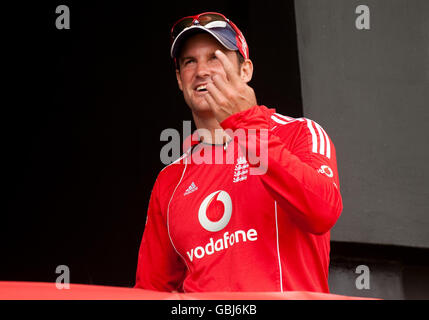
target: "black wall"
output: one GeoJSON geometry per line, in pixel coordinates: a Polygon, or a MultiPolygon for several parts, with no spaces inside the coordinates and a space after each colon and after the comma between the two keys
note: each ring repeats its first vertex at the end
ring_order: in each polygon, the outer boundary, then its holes
{"type": "Polygon", "coordinates": [[[164,143],[160,141],[160,132],[168,127],[182,130],[182,120],[191,120],[191,115],[176,84],[173,66],[169,56],[169,28],[180,17],[205,11],[221,11],[237,24],[246,36],[255,68],[254,79],[251,83],[256,92],[259,103],[274,107],[281,113],[296,117],[302,116],[302,106],[293,1],[272,2],[252,1],[239,2],[217,1],[214,6],[200,1],[160,2],[112,2],[53,1],[41,3],[19,3],[14,7],[4,7],[8,28],[4,50],[8,56],[4,59],[6,84],[3,88],[2,129],[3,187],[0,280],[56,281],[55,267],[64,264],[70,267],[71,282],[126,286],[133,285],[139,245],[143,231],[150,192],[158,172],[163,168],[159,154],[164,143]],[[70,7],[70,30],[56,30],[56,6],[64,4],[70,7]]]}

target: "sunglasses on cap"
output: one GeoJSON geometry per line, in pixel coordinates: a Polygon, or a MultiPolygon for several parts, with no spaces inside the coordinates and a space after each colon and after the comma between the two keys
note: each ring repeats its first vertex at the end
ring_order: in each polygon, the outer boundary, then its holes
{"type": "Polygon", "coordinates": [[[175,57],[175,51],[178,46],[179,38],[184,38],[181,36],[193,29],[203,29],[213,36],[227,48],[233,50],[239,50],[240,54],[246,59],[249,57],[249,53],[247,43],[243,35],[236,25],[222,14],[215,12],[205,12],[197,15],[184,17],[178,20],[171,28],[172,45],[171,54],[174,59],[175,57]]]}

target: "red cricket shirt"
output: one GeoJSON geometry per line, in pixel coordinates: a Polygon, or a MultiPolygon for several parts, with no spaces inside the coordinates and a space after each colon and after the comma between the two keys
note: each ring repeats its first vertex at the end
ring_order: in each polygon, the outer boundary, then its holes
{"type": "Polygon", "coordinates": [[[231,116],[220,124],[226,130],[249,132],[253,129],[264,130],[266,136],[256,135],[251,144],[235,139],[225,146],[200,143],[191,147],[180,159],[164,168],[159,174],[152,190],[144,233],[139,252],[135,287],[163,291],[205,292],[214,291],[306,291],[329,292],[328,282],[330,239],[330,230],[337,220],[342,210],[342,201],[334,146],[323,128],[314,121],[304,118],[292,118],[281,115],[263,106],[255,106],[247,110],[231,116]],[[253,160],[261,150],[253,148],[264,144],[267,151],[258,166],[253,160]],[[214,160],[223,155],[223,164],[200,163],[202,158],[214,160]],[[263,174],[250,174],[253,167],[258,168],[263,174]]]}

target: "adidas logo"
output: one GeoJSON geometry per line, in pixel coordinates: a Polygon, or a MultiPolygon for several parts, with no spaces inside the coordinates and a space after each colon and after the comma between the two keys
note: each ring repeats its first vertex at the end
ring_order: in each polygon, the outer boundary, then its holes
{"type": "Polygon", "coordinates": [[[185,196],[197,190],[198,190],[198,188],[193,181],[191,184],[186,190],[184,194],[184,196],[185,196]]]}

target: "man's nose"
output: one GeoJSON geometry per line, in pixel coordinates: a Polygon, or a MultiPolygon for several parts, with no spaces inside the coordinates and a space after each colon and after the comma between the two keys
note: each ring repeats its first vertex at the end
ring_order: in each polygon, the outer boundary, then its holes
{"type": "Polygon", "coordinates": [[[198,62],[197,66],[196,75],[198,77],[202,78],[209,77],[210,75],[210,69],[207,63],[205,62],[198,62]]]}

